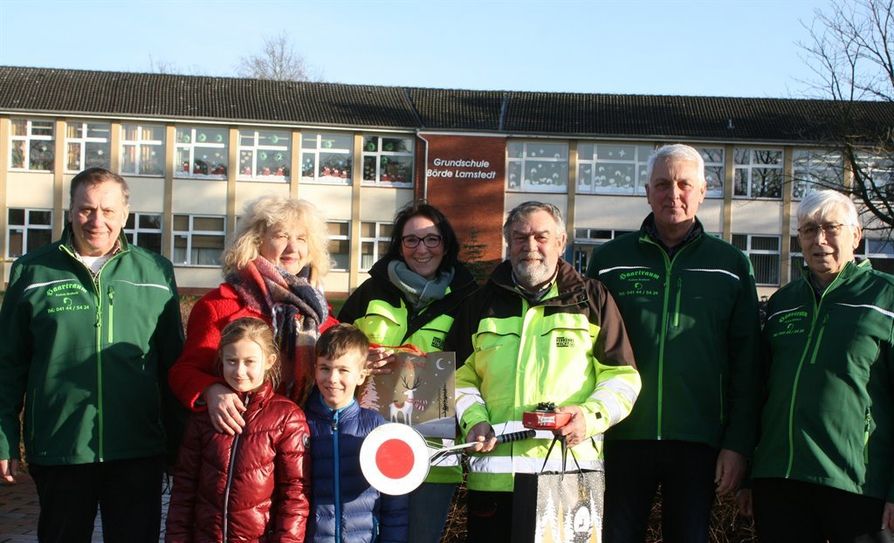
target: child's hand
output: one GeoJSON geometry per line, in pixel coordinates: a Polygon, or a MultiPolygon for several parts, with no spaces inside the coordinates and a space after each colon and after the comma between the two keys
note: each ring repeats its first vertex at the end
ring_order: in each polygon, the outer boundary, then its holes
{"type": "Polygon", "coordinates": [[[370,374],[389,374],[393,371],[391,367],[395,361],[394,350],[382,347],[371,347],[368,352],[366,367],[370,374]]]}
{"type": "Polygon", "coordinates": [[[18,470],[19,461],[15,459],[4,459],[0,461],[0,479],[6,484],[16,484],[16,477],[18,470]]]}
{"type": "Polygon", "coordinates": [[[228,387],[218,382],[205,389],[204,396],[212,424],[217,431],[230,435],[239,434],[246,423],[241,415],[245,410],[243,403],[237,394],[228,387]]]}

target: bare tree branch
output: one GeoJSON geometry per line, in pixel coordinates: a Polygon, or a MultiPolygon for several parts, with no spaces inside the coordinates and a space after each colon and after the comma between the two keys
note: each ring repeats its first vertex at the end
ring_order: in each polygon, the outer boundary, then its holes
{"type": "Polygon", "coordinates": [[[295,51],[287,34],[283,32],[276,36],[265,38],[263,47],[260,53],[242,58],[237,69],[237,74],[242,77],[283,81],[305,81],[309,79],[307,69],[303,57],[295,51]]]}

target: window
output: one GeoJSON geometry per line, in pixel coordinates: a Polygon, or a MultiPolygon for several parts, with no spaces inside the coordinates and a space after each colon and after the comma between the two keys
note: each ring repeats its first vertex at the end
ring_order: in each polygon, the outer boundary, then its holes
{"type": "Polygon", "coordinates": [[[363,182],[369,184],[399,185],[408,186],[412,185],[414,160],[412,138],[376,136],[365,136],[362,150],[363,162],[363,182]]]}
{"type": "Polygon", "coordinates": [[[753,198],[767,198],[778,199],[782,198],[783,174],[783,152],[779,150],[768,150],[736,147],[734,151],[734,195],[753,198]]]}
{"type": "Polygon", "coordinates": [[[291,158],[291,134],[286,131],[248,130],[239,130],[239,177],[251,179],[285,181],[289,176],[289,170],[291,158]]]}
{"type": "Polygon", "coordinates": [[[160,254],[162,241],[162,216],[159,214],[145,213],[130,213],[124,231],[129,243],[145,249],[153,251],[160,254]]]}
{"type": "MultiPolygon", "coordinates": [[[[353,142],[353,136],[341,134],[303,133],[301,158],[302,170],[302,181],[309,182],[336,184],[351,184],[353,142]]],[[[375,179],[372,168],[375,161],[370,161],[369,180],[375,179]]]]}
{"type": "Polygon", "coordinates": [[[329,235],[329,241],[328,248],[333,264],[332,269],[338,271],[347,271],[350,267],[350,223],[341,221],[333,221],[327,223],[329,235]]]}
{"type": "Polygon", "coordinates": [[[753,267],[756,284],[762,286],[778,286],[780,270],[780,236],[733,234],[732,239],[732,244],[744,252],[749,258],[753,267]]]}
{"type": "Polygon", "coordinates": [[[179,127],[176,130],[176,141],[175,148],[177,168],[175,170],[177,177],[184,177],[222,179],[226,177],[228,164],[227,128],[207,127],[193,128],[179,127]]]}
{"type": "Polygon", "coordinates": [[[177,265],[194,266],[218,266],[225,242],[225,217],[198,215],[173,215],[173,245],[172,262],[177,265]]]}
{"type": "Polygon", "coordinates": [[[94,167],[108,168],[110,163],[109,151],[110,147],[110,126],[105,123],[79,122],[69,122],[66,128],[66,146],[67,150],[66,171],[77,172],[87,168],[94,167]]]}
{"type": "Polygon", "coordinates": [[[160,125],[124,124],[122,138],[121,173],[137,175],[164,176],[165,134],[165,127],[160,125]]]}
{"type": "Polygon", "coordinates": [[[586,271],[589,259],[594,248],[614,239],[618,236],[631,232],[626,230],[613,230],[589,228],[575,228],[574,233],[572,263],[576,270],[582,273],[586,271]]]}
{"type": "Polygon", "coordinates": [[[870,195],[871,199],[877,201],[894,199],[894,161],[887,155],[862,152],[857,155],[857,165],[854,181],[855,185],[861,182],[861,178],[870,195]]]}
{"type": "Polygon", "coordinates": [[[857,257],[864,256],[870,260],[874,269],[889,273],[894,273],[894,240],[888,239],[871,239],[863,238],[855,253],[857,257]]]}
{"type": "Polygon", "coordinates": [[[361,222],[361,252],[360,271],[368,271],[377,260],[386,254],[390,241],[393,224],[389,223],[377,222],[361,222]]]}
{"type": "Polygon", "coordinates": [[[601,144],[584,144],[578,144],[578,191],[584,193],[623,194],[645,194],[645,186],[648,182],[647,176],[647,161],[653,149],[651,145],[601,144]]]}
{"type": "Polygon", "coordinates": [[[790,237],[790,281],[793,281],[801,277],[802,269],[804,265],[803,254],[800,247],[800,243],[797,235],[790,237]]]}
{"type": "Polygon", "coordinates": [[[44,121],[17,119],[13,119],[11,123],[11,168],[16,169],[53,171],[54,158],[54,121],[44,121]]]}
{"type": "Polygon", "coordinates": [[[508,147],[508,189],[517,191],[566,192],[568,180],[568,145],[563,143],[511,142],[508,147]]]}
{"type": "Polygon", "coordinates": [[[8,224],[6,245],[7,249],[6,258],[16,258],[23,255],[52,241],[52,210],[34,209],[9,208],[8,213],[8,224]]]}
{"type": "Polygon", "coordinates": [[[792,156],[793,170],[792,194],[794,199],[802,199],[807,192],[821,188],[830,188],[843,185],[843,167],[841,157],[839,153],[817,149],[799,149],[794,151],[792,156]]]}
{"type": "Polygon", "coordinates": [[[723,184],[725,176],[725,152],[724,148],[704,147],[699,147],[699,151],[705,163],[706,197],[723,197],[723,184]]]}

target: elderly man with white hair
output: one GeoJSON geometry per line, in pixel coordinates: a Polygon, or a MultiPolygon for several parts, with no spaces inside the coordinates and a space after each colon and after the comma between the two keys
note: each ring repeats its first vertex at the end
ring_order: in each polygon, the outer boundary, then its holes
{"type": "Polygon", "coordinates": [[[625,235],[595,249],[587,274],[602,281],[614,295],[627,327],[642,380],[642,391],[630,416],[605,434],[606,481],[604,539],[606,543],[632,543],[644,541],[651,505],[659,483],[663,500],[662,531],[664,542],[707,543],[713,495],[734,491],[744,474],[746,459],[753,450],[757,415],[757,350],[759,342],[758,312],[755,285],[748,258],[732,245],[705,232],[696,214],[707,193],[703,159],[697,150],[687,145],[667,145],[656,150],[650,158],[646,198],[652,210],[638,231],[625,235]]]}
{"type": "Polygon", "coordinates": [[[894,530],[894,276],[873,270],[868,260],[856,261],[854,254],[862,235],[855,206],[847,196],[832,190],[810,192],[801,202],[798,212],[798,237],[806,265],[801,278],[786,285],[770,297],[763,337],[766,395],[753,468],[753,506],[758,534],[762,542],[890,541],[883,529],[894,530]]]}

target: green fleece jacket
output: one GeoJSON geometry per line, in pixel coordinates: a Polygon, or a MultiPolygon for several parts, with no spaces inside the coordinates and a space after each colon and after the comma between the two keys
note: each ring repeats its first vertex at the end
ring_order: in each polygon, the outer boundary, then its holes
{"type": "Polygon", "coordinates": [[[650,214],[639,231],[624,235],[595,249],[588,270],[588,275],[602,281],[614,296],[627,327],[642,380],[642,390],[631,415],[606,434],[606,440],[678,440],[701,443],[751,456],[757,424],[759,320],[755,285],[749,260],[742,252],[724,241],[705,234],[699,221],[683,245],[673,252],[673,257],[649,232],[650,214]]]}
{"type": "Polygon", "coordinates": [[[171,263],[157,254],[129,245],[122,235],[119,250],[107,261],[96,278],[75,255],[68,228],[61,240],[26,254],[14,262],[0,313],[0,326],[5,338],[0,344],[0,459],[18,458],[21,435],[18,417],[24,404],[24,443],[29,462],[44,465],[68,465],[164,455],[166,451],[173,457],[179,435],[178,417],[181,413],[167,387],[167,371],[179,355],[183,339],[178,296],[171,263]]]}
{"type": "Polygon", "coordinates": [[[761,436],[754,457],[752,478],[785,478],[808,482],[894,502],[894,276],[873,270],[868,259],[858,263],[849,262],[818,299],[806,276],[783,287],[770,298],[763,338],[767,394],[761,422],[761,436]]]}

